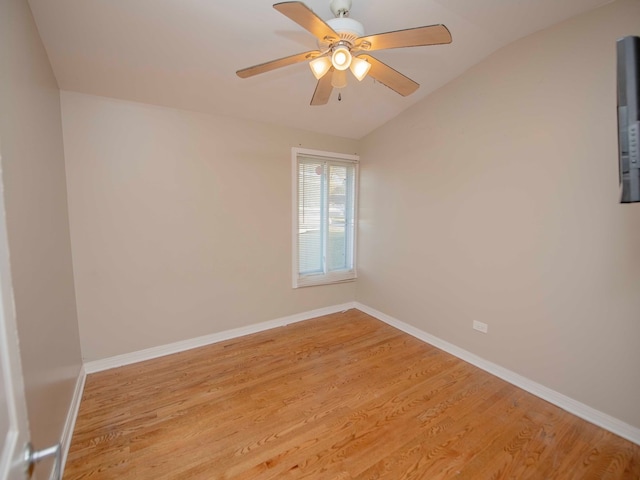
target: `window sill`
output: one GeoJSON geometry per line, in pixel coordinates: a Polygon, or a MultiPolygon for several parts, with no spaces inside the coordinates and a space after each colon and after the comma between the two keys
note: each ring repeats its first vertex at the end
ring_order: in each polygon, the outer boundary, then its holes
{"type": "Polygon", "coordinates": [[[303,288],[315,286],[330,285],[338,284],[343,283],[353,282],[357,280],[357,275],[354,274],[356,273],[352,273],[347,276],[347,275],[336,276],[330,277],[323,275],[305,277],[294,280],[293,288],[303,288]]]}

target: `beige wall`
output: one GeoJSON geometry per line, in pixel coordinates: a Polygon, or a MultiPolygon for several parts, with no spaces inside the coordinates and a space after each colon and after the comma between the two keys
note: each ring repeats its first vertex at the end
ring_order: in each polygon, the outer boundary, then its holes
{"type": "Polygon", "coordinates": [[[296,146],[347,153],[356,152],[356,141],[268,125],[74,93],[62,92],[63,119],[76,291],[83,357],[89,361],[178,341],[354,300],[354,283],[292,290],[291,255],[291,147],[296,146]]]}
{"type": "Polygon", "coordinates": [[[88,361],[143,349],[356,299],[633,425],[640,426],[640,384],[636,371],[640,361],[640,298],[636,293],[640,278],[640,213],[636,207],[617,204],[614,41],[621,35],[640,34],[640,1],[622,0],[509,45],[360,142],[251,122],[66,92],[62,96],[69,204],[78,313],[83,356],[88,361]],[[295,290],[291,289],[291,145],[362,154],[359,271],[358,285],[350,284],[295,290]],[[489,335],[471,330],[472,319],[489,323],[489,335]]]}
{"type": "Polygon", "coordinates": [[[640,1],[622,0],[509,45],[362,140],[358,301],[359,301],[640,428],[640,414],[640,205],[618,205],[615,91],[615,39],[625,35],[640,35],[640,1]],[[490,324],[487,336],[472,330],[472,319],[490,324]]]}
{"type": "Polygon", "coordinates": [[[0,137],[11,266],[22,361],[32,440],[37,447],[44,448],[59,441],[81,363],[69,234],[59,91],[26,1],[20,0],[3,0],[0,6],[0,137]]]}

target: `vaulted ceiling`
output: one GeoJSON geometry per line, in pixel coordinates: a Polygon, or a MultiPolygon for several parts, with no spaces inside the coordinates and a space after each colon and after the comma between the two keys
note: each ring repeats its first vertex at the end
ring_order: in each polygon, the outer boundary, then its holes
{"type": "MultiPolygon", "coordinates": [[[[369,77],[360,82],[351,76],[347,87],[334,91],[328,105],[309,106],[317,82],[305,62],[246,79],[236,77],[236,70],[270,60],[317,48],[315,37],[275,10],[269,0],[28,0],[61,89],[210,113],[268,122],[351,138],[360,138],[397,115],[493,52],[517,39],[610,1],[600,0],[354,0],[350,16],[363,24],[367,35],[425,25],[445,24],[453,36],[453,44],[378,51],[374,56],[422,85],[413,95],[403,97],[369,77]]],[[[327,0],[305,0],[306,5],[325,20],[333,17],[327,0]]]]}

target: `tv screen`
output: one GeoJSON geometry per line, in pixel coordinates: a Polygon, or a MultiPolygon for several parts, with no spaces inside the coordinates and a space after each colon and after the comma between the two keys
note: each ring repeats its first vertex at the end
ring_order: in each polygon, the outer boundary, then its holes
{"type": "Polygon", "coordinates": [[[617,93],[619,148],[619,171],[621,191],[620,203],[627,203],[640,202],[640,152],[639,148],[640,122],[640,37],[634,36],[629,36],[617,40],[617,93]]]}

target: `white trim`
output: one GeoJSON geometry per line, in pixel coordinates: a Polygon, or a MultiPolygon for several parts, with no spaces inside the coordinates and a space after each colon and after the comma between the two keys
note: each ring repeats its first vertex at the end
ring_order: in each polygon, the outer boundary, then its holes
{"type": "Polygon", "coordinates": [[[352,282],[357,280],[355,268],[348,270],[331,272],[327,274],[307,275],[296,278],[293,288],[303,288],[313,286],[325,285],[352,282]]]}
{"type": "Polygon", "coordinates": [[[624,422],[498,365],[386,314],[358,302],[351,302],[343,304],[309,311],[260,323],[179,342],[85,363],[80,373],[62,438],[63,452],[63,468],[67,455],[84,385],[85,375],[163,356],[238,337],[271,329],[354,308],[374,317],[420,340],[432,345],[559,407],[566,411],[632,442],[640,446],[640,429],[624,422]]]}
{"type": "Polygon", "coordinates": [[[292,282],[293,288],[296,288],[298,275],[298,234],[297,229],[298,221],[298,174],[297,149],[292,148],[292,166],[291,170],[292,174],[291,183],[292,187],[291,212],[291,225],[290,229],[292,237],[291,249],[292,261],[292,282]]]}
{"type": "Polygon", "coordinates": [[[496,364],[486,360],[472,353],[381,312],[355,301],[354,307],[404,332],[455,356],[522,389],[559,407],[568,412],[634,443],[640,446],[640,429],[635,427],[538,383],[496,364]]]}
{"type": "Polygon", "coordinates": [[[328,160],[341,160],[353,163],[359,163],[359,155],[355,154],[351,154],[337,153],[325,151],[295,147],[292,147],[292,154],[294,161],[297,161],[298,154],[315,157],[324,158],[328,160]]]}
{"type": "Polygon", "coordinates": [[[93,373],[148,360],[231,339],[303,321],[321,316],[339,312],[354,308],[354,303],[350,302],[345,304],[322,308],[247,326],[189,339],[125,354],[84,363],[84,369],[87,374],[93,373]]]}
{"type": "Polygon", "coordinates": [[[64,426],[61,438],[61,467],[60,472],[63,473],[67,458],[79,409],[84,389],[86,377],[86,372],[84,366],[81,366],[76,382],[74,391],[64,426]]]}

